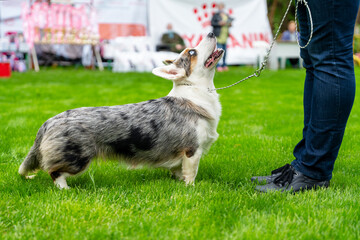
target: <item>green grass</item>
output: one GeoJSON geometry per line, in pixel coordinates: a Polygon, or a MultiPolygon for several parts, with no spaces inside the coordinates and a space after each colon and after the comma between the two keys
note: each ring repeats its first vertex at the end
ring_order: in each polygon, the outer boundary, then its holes
{"type": "MultiPolygon", "coordinates": [[[[77,107],[126,104],[164,96],[171,90],[172,83],[147,73],[135,73],[117,74],[105,72],[64,69],[48,69],[40,72],[14,73],[10,79],[0,79],[0,238],[5,239],[221,239],[360,239],[360,207],[359,203],[360,181],[359,151],[360,147],[360,99],[356,98],[329,190],[310,191],[294,195],[278,193],[260,194],[254,191],[254,185],[250,181],[250,176],[269,173],[273,169],[291,161],[293,147],[300,140],[302,125],[302,96],[305,70],[265,71],[260,78],[252,79],[235,87],[220,91],[223,111],[218,130],[220,137],[213,145],[210,151],[201,161],[195,187],[171,179],[168,171],[148,168],[129,171],[117,162],[94,162],[83,175],[67,179],[70,191],[61,191],[56,188],[48,174],[40,171],[34,180],[24,180],[17,173],[17,169],[32,145],[37,131],[44,121],[58,113],[77,107]]],[[[216,74],[215,82],[218,87],[227,85],[248,75],[253,70],[246,68],[232,68],[229,72],[216,74]]]]}

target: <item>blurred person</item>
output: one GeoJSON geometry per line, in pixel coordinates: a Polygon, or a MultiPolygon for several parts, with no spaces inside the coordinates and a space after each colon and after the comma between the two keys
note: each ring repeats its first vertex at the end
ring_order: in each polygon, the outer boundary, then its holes
{"type": "MultiPolygon", "coordinates": [[[[287,26],[288,30],[284,31],[281,37],[281,41],[297,42],[296,41],[297,37],[298,39],[298,34],[296,31],[296,25],[295,21],[290,21],[287,26]]],[[[288,59],[291,64],[293,68],[297,68],[299,65],[299,59],[297,58],[292,58],[288,59]]]]}
{"type": "Polygon", "coordinates": [[[213,16],[211,20],[211,24],[213,28],[213,32],[217,38],[217,47],[220,48],[224,49],[225,51],[223,58],[219,62],[217,66],[217,69],[219,72],[224,71],[228,71],[228,68],[226,62],[227,47],[226,49],[227,40],[229,35],[229,28],[231,27],[233,19],[229,15],[225,13],[224,9],[225,7],[224,3],[220,3],[217,5],[218,11],[213,16]]]}
{"type": "MultiPolygon", "coordinates": [[[[306,71],[303,102],[304,112],[304,126],[302,132],[302,138],[295,147],[293,153],[295,158],[292,162],[272,171],[270,176],[253,177],[251,181],[265,182],[266,184],[257,186],[256,190],[263,192],[276,191],[296,191],[316,189],[329,186],[334,166],[343,138],[347,121],[353,105],[355,94],[355,78],[353,58],[353,45],[354,27],[360,0],[308,0],[308,5],[312,12],[313,26],[313,38],[307,47],[301,49],[300,54],[303,60],[306,71]]],[[[298,15],[300,27],[300,43],[303,47],[308,41],[311,32],[306,5],[298,4],[298,15]]]]}
{"type": "Polygon", "coordinates": [[[179,53],[183,51],[185,48],[185,46],[184,41],[180,35],[173,31],[173,27],[171,23],[168,23],[166,29],[168,30],[162,35],[161,40],[162,45],[167,47],[167,49],[173,52],[179,53]]]}
{"type": "Polygon", "coordinates": [[[291,21],[288,23],[287,30],[283,32],[281,39],[283,41],[290,41],[295,42],[297,38],[296,25],[295,21],[291,21]]]}

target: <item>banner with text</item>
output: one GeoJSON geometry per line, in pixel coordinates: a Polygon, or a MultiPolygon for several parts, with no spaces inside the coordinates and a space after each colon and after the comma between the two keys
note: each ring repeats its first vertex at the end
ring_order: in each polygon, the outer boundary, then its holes
{"type": "Polygon", "coordinates": [[[230,33],[227,44],[227,64],[253,64],[256,60],[258,50],[254,47],[254,42],[259,41],[264,41],[269,43],[272,39],[272,35],[267,16],[267,7],[266,0],[225,0],[217,2],[202,0],[149,0],[149,24],[150,34],[154,42],[159,42],[163,33],[166,32],[166,24],[172,23],[174,31],[180,34],[184,39],[188,47],[195,47],[208,32],[212,31],[211,22],[212,15],[217,11],[216,4],[221,2],[225,4],[225,10],[234,20],[230,29],[230,33]]]}

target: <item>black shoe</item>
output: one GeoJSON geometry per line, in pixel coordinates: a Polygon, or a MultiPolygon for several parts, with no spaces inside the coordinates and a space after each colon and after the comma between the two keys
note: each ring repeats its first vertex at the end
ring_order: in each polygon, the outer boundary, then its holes
{"type": "Polygon", "coordinates": [[[268,184],[273,182],[276,177],[280,176],[283,171],[287,171],[287,169],[289,169],[291,165],[289,164],[287,164],[277,169],[273,170],[269,176],[255,176],[251,178],[252,183],[253,182],[264,183],[268,184]]]}
{"type": "Polygon", "coordinates": [[[321,187],[325,187],[326,188],[330,185],[330,181],[321,181],[310,178],[306,176],[300,172],[296,170],[291,165],[271,182],[265,185],[258,185],[255,189],[261,192],[277,191],[296,192],[304,190],[317,189],[321,187]]]}

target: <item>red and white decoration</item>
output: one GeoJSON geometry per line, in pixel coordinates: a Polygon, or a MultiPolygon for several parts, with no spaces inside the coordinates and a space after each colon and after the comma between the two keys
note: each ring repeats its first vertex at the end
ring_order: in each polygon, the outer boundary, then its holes
{"type": "Polygon", "coordinates": [[[128,37],[130,36],[143,37],[148,35],[147,29],[148,23],[148,11],[147,6],[148,0],[94,0],[94,6],[98,13],[99,30],[101,39],[113,39],[117,37],[128,37]]]}

